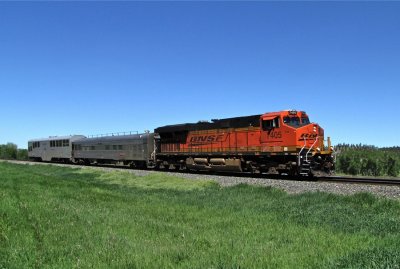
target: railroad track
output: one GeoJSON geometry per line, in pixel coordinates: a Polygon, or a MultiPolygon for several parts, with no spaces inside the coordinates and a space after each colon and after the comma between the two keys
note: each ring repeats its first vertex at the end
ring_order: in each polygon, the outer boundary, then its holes
{"type": "MultiPolygon", "coordinates": [[[[249,177],[263,179],[261,178],[270,179],[275,179],[291,181],[319,182],[346,183],[368,184],[383,185],[391,185],[400,186],[400,178],[377,178],[363,177],[341,176],[317,177],[310,178],[295,176],[297,177],[281,175],[261,174],[242,173],[232,172],[218,172],[196,171],[187,171],[165,170],[154,170],[158,172],[171,173],[183,173],[190,174],[207,175],[211,175],[233,177],[249,177]]],[[[20,163],[45,164],[53,164],[69,166],[71,165],[69,164],[39,162],[9,160],[9,162],[20,163]]],[[[91,165],[90,167],[103,167],[110,168],[129,169],[133,169],[125,166],[103,165],[91,165]]],[[[0,160],[1,161],[8,161],[6,160],[0,160]]]]}
{"type": "Polygon", "coordinates": [[[360,177],[340,176],[331,176],[329,177],[325,177],[317,178],[317,181],[325,182],[346,183],[370,184],[385,185],[395,185],[400,186],[400,179],[398,178],[374,178],[360,177]]]}
{"type": "MultiPolygon", "coordinates": [[[[229,173],[223,172],[221,173],[211,173],[213,174],[222,176],[239,177],[247,177],[273,179],[292,181],[317,182],[343,183],[371,184],[382,185],[391,185],[400,186],[400,178],[372,178],[368,177],[346,176],[337,176],[315,177],[292,176],[284,175],[262,174],[240,173],[229,173]]],[[[210,175],[210,173],[199,171],[201,172],[183,172],[185,173],[206,174],[210,175]]]]}

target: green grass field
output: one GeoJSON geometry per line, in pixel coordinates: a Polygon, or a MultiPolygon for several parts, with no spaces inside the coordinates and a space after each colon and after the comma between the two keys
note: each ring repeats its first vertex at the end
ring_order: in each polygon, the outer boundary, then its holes
{"type": "Polygon", "coordinates": [[[259,268],[400,268],[400,202],[362,194],[351,196],[340,196],[323,193],[311,193],[299,195],[289,195],[277,189],[242,185],[223,189],[214,182],[185,180],[160,174],[138,177],[126,172],[102,172],[98,170],[38,165],[34,166],[0,163],[0,268],[259,268]]]}

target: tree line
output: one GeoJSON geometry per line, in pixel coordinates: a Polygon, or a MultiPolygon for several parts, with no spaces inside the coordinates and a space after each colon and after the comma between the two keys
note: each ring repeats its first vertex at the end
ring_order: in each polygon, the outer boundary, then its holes
{"type": "Polygon", "coordinates": [[[351,144],[340,144],[335,147],[337,153],[336,166],[336,172],[352,175],[375,176],[390,176],[397,177],[400,173],[400,147],[392,147],[380,148],[371,145],[351,144]]]}
{"type": "Polygon", "coordinates": [[[0,159],[15,160],[27,160],[28,158],[28,150],[26,149],[19,149],[16,144],[12,143],[9,143],[5,144],[1,144],[0,147],[0,159]]]}

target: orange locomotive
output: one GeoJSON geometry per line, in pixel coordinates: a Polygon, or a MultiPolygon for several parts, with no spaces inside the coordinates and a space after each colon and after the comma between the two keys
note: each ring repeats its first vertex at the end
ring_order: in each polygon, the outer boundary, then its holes
{"type": "Polygon", "coordinates": [[[202,122],[166,126],[155,129],[156,136],[157,158],[156,162],[159,167],[180,169],[243,172],[297,175],[309,176],[330,174],[334,167],[333,155],[333,148],[328,137],[328,147],[324,146],[324,130],[317,124],[310,122],[306,112],[290,110],[257,115],[223,119],[202,122]]]}

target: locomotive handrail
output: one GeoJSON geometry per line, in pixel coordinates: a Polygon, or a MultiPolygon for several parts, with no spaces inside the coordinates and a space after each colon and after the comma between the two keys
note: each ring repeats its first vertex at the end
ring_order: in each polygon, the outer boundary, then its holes
{"type": "Polygon", "coordinates": [[[308,163],[308,155],[309,153],[317,142],[318,140],[318,136],[317,134],[315,141],[309,149],[306,154],[306,160],[308,163]]]}
{"type": "Polygon", "coordinates": [[[331,149],[333,153],[332,155],[334,156],[334,162],[336,163],[337,156],[338,152],[333,149],[335,148],[331,147],[331,149]]]}
{"type": "Polygon", "coordinates": [[[298,163],[299,167],[300,165],[300,160],[302,156],[301,155],[302,152],[306,146],[306,139],[304,135],[304,145],[299,152],[298,163]]]}

